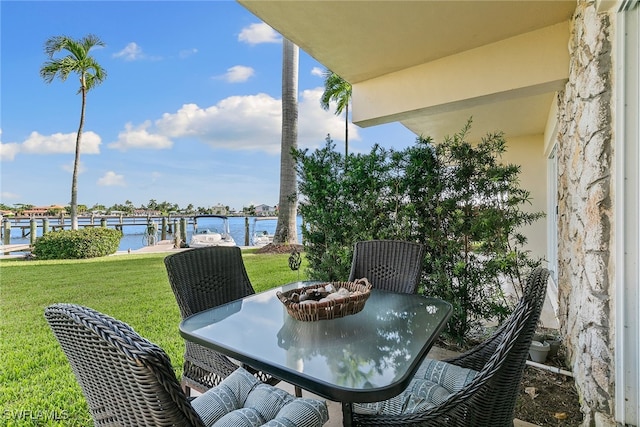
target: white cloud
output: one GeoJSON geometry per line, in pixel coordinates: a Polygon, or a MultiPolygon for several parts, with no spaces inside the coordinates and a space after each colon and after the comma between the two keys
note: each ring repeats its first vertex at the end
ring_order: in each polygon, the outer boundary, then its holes
{"type": "Polygon", "coordinates": [[[311,75],[324,78],[325,69],[323,69],[319,67],[313,67],[311,71],[311,75]]]}
{"type": "Polygon", "coordinates": [[[206,108],[201,108],[195,104],[186,104],[174,114],[165,113],[161,119],[155,122],[160,133],[174,138],[185,137],[195,137],[203,142],[218,148],[274,152],[278,149],[275,142],[279,145],[280,137],[280,101],[265,94],[247,96],[233,96],[225,99],[213,106],[206,108]]]}
{"type": "Polygon", "coordinates": [[[20,151],[20,145],[16,143],[0,143],[0,161],[14,161],[15,157],[20,151]]]}
{"type": "Polygon", "coordinates": [[[238,37],[238,40],[252,45],[264,43],[277,43],[281,42],[281,38],[278,33],[265,23],[255,23],[242,29],[238,37]]]}
{"type": "Polygon", "coordinates": [[[98,179],[97,184],[100,186],[127,186],[123,175],[119,175],[112,171],[107,171],[105,175],[98,179]]]}
{"type": "MultiPolygon", "coordinates": [[[[18,153],[46,155],[49,154],[75,154],[75,149],[76,133],[66,133],[68,134],[57,133],[47,136],[34,131],[29,136],[23,143],[0,143],[0,160],[5,161],[12,161],[18,153]]],[[[88,131],[82,133],[81,146],[81,154],[100,154],[101,137],[92,131],[88,131]]]]}
{"type": "Polygon", "coordinates": [[[134,42],[130,42],[121,51],[114,54],[113,55],[114,58],[122,58],[126,61],[132,61],[141,59],[145,58],[141,47],[134,42]]]}
{"type": "Polygon", "coordinates": [[[239,83],[247,81],[251,77],[255,74],[255,70],[247,66],[237,65],[227,69],[227,73],[222,76],[227,82],[234,83],[239,83]]]}
{"type": "Polygon", "coordinates": [[[146,121],[135,128],[130,122],[125,125],[125,130],[118,134],[118,141],[108,144],[108,148],[113,148],[122,151],[126,151],[130,149],[167,149],[172,147],[173,143],[169,138],[163,135],[149,133],[148,129],[151,125],[151,121],[146,121]]]}
{"type": "MultiPolygon", "coordinates": [[[[246,96],[233,96],[222,100],[215,105],[203,109],[195,104],[185,104],[176,113],[166,113],[151,126],[149,120],[134,129],[133,125],[127,123],[125,131],[121,132],[118,142],[109,144],[110,148],[125,150],[129,148],[147,148],[158,149],[171,147],[171,141],[183,138],[192,138],[218,149],[254,151],[275,154],[280,153],[281,135],[281,101],[261,92],[261,94],[246,96]]],[[[344,118],[322,109],[319,100],[324,88],[318,88],[301,92],[299,104],[298,145],[302,148],[314,148],[323,145],[326,135],[330,134],[335,141],[344,140],[344,118]]],[[[350,124],[350,139],[359,141],[358,129],[350,124]]]]}
{"type": "MultiPolygon", "coordinates": [[[[76,136],[75,132],[66,134],[58,133],[50,135],[42,135],[34,131],[30,135],[21,145],[20,152],[32,154],[48,154],[75,153],[76,136]]],[[[83,132],[81,140],[81,154],[100,154],[101,137],[89,130],[88,132],[83,132]]]]}

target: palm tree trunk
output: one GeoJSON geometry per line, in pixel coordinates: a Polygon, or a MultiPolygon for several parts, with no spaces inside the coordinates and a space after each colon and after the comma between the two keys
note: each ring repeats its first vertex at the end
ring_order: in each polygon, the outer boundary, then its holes
{"type": "Polygon", "coordinates": [[[70,209],[71,213],[71,230],[78,230],[77,194],[78,190],[77,186],[80,154],[81,140],[84,122],[86,99],[86,91],[83,79],[81,77],[81,90],[82,100],[80,121],[76,139],[74,164],[72,176],[71,195],[70,209]]]}
{"type": "Polygon", "coordinates": [[[278,220],[274,238],[274,244],[297,244],[297,187],[295,163],[291,150],[297,149],[298,93],[298,72],[299,50],[297,46],[287,39],[283,39],[282,109],[281,163],[280,168],[280,186],[278,220]]]}

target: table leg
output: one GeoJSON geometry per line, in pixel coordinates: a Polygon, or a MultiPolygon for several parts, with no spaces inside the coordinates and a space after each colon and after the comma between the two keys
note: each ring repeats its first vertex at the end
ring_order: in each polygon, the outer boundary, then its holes
{"type": "Polygon", "coordinates": [[[343,423],[343,427],[351,427],[352,425],[352,412],[353,410],[352,403],[348,402],[342,402],[343,423]]]}

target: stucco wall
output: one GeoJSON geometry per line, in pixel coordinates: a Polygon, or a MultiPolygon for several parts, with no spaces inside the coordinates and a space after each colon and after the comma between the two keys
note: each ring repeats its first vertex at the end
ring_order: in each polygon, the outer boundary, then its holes
{"type": "Polygon", "coordinates": [[[593,1],[579,0],[572,23],[569,45],[571,59],[569,81],[559,99],[558,157],[559,171],[559,289],[560,300],[559,317],[562,331],[565,335],[570,359],[585,416],[584,425],[613,426],[614,394],[614,341],[613,220],[613,191],[612,88],[611,40],[613,36],[609,15],[598,14],[593,1]]]}
{"type": "MultiPolygon", "coordinates": [[[[510,138],[507,134],[507,150],[502,159],[506,163],[520,164],[520,186],[530,192],[531,204],[524,204],[521,209],[526,212],[546,212],[547,194],[546,173],[546,158],[544,154],[544,141],[543,134],[510,138]]],[[[526,248],[531,251],[533,257],[546,258],[547,231],[546,220],[542,218],[530,225],[524,226],[521,230],[528,240],[526,248]]]]}

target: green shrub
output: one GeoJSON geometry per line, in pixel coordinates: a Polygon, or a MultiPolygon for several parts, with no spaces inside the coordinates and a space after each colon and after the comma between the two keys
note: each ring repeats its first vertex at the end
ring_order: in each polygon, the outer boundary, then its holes
{"type": "Polygon", "coordinates": [[[304,222],[302,233],[308,265],[308,276],[314,280],[335,281],[346,280],[349,276],[354,242],[362,240],[380,239],[389,238],[396,221],[390,221],[389,215],[395,208],[395,193],[388,188],[394,170],[389,161],[390,152],[379,146],[374,146],[369,154],[358,154],[349,156],[348,169],[344,169],[344,159],[334,148],[332,141],[328,137],[326,146],[311,153],[306,150],[300,150],[294,154],[298,163],[299,191],[303,199],[298,208],[304,222]]]}
{"type": "Polygon", "coordinates": [[[530,193],[519,185],[520,166],[501,162],[501,158],[507,147],[503,133],[488,134],[477,143],[466,141],[472,124],[470,120],[460,132],[438,144],[427,138],[418,138],[415,144],[401,151],[387,150],[375,145],[369,153],[350,155],[347,163],[337,151],[329,137],[326,146],[315,151],[299,150],[295,152],[301,197],[300,212],[303,218],[303,236],[310,278],[320,280],[346,280],[349,274],[354,243],[358,241],[376,239],[393,239],[419,242],[426,248],[420,289],[426,294],[444,299],[453,305],[454,312],[445,332],[461,341],[475,327],[487,320],[502,321],[510,312],[514,303],[502,291],[502,282],[510,282],[518,294],[522,292],[521,285],[528,272],[540,263],[525,249],[527,240],[520,230],[544,216],[539,212],[525,212],[522,207],[530,203],[530,193]]]}
{"type": "Polygon", "coordinates": [[[102,227],[91,228],[87,227],[79,230],[65,230],[47,233],[38,238],[34,246],[33,253],[40,259],[72,259],[91,258],[104,256],[115,253],[118,249],[122,233],[118,230],[102,227]]]}
{"type": "Polygon", "coordinates": [[[416,239],[426,247],[422,285],[425,293],[437,296],[453,304],[454,313],[447,327],[448,334],[460,341],[473,329],[488,320],[500,322],[508,316],[522,291],[523,281],[530,270],[540,264],[540,260],[533,258],[525,248],[527,240],[520,230],[543,217],[542,212],[524,212],[523,207],[530,203],[530,193],[519,186],[520,166],[501,162],[501,157],[506,151],[506,140],[501,132],[488,134],[475,144],[467,141],[470,122],[461,131],[438,144],[433,144],[431,140],[419,138],[416,144],[407,151],[403,190],[415,216],[416,239]],[[516,293],[515,298],[509,298],[503,293],[502,282],[511,283],[516,293]]]}

